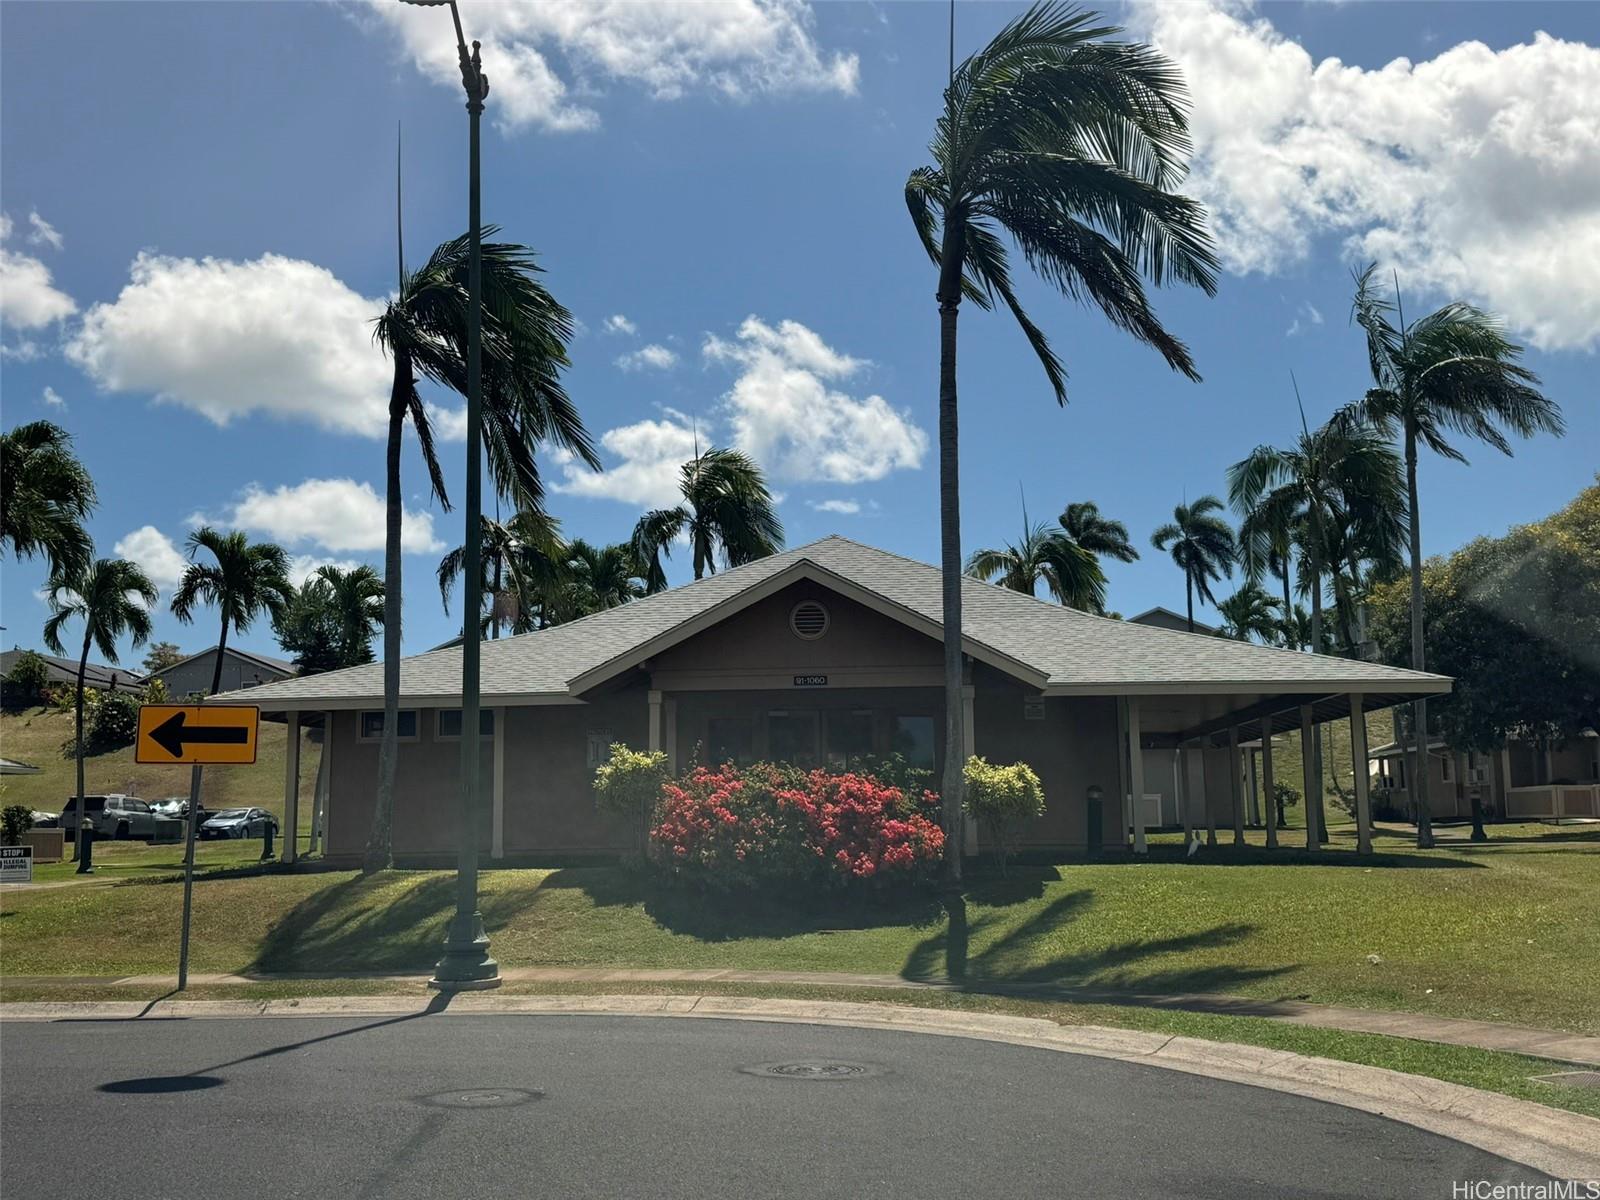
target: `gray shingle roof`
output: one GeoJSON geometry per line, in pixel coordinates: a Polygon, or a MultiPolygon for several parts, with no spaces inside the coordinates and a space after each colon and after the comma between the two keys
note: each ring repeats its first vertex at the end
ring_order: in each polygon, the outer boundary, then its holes
{"type": "MultiPolygon", "coordinates": [[[[969,650],[980,657],[1011,659],[1042,678],[1047,691],[1082,692],[1212,685],[1278,691],[1324,688],[1394,693],[1443,690],[1446,678],[1347,659],[1290,651],[1097,617],[969,579],[963,581],[964,636],[969,650]]],[[[482,694],[486,703],[567,696],[573,681],[722,606],[736,612],[741,597],[778,576],[815,567],[872,594],[924,624],[941,620],[940,574],[937,568],[836,536],[830,537],[552,629],[482,643],[482,694]]],[[[376,664],[272,683],[218,698],[261,705],[315,708],[320,701],[340,705],[382,698],[382,665],[376,664]]],[[[410,702],[452,697],[460,691],[461,647],[447,646],[402,660],[401,695],[410,702]]]]}

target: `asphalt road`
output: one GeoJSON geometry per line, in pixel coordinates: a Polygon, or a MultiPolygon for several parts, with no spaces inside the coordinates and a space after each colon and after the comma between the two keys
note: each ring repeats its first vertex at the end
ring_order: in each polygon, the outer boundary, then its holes
{"type": "Polygon", "coordinates": [[[1448,1200],[1451,1180],[1533,1181],[1533,1172],[1432,1134],[1332,1105],[1155,1068],[952,1037],[755,1022],[630,1017],[481,1016],[0,1022],[0,1189],[7,1197],[138,1198],[396,1197],[951,1197],[1424,1197],[1448,1200]],[[824,1080],[749,1074],[749,1067],[822,1061],[861,1065],[869,1072],[824,1080]]]}

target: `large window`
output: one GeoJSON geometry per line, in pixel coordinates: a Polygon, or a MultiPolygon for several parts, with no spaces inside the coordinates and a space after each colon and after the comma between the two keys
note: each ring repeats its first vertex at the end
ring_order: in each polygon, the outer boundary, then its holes
{"type": "Polygon", "coordinates": [[[710,718],[707,728],[706,761],[708,765],[717,766],[731,762],[737,765],[748,765],[754,761],[754,719],[750,716],[710,718]]]}
{"type": "Polygon", "coordinates": [[[848,767],[852,762],[873,754],[873,713],[869,710],[852,710],[834,709],[825,713],[825,744],[827,764],[831,767],[848,767]]]}
{"type": "Polygon", "coordinates": [[[910,765],[931,770],[936,766],[935,718],[928,715],[902,715],[895,718],[893,742],[893,752],[904,758],[910,765]]]}
{"type": "MultiPolygon", "coordinates": [[[[359,713],[358,740],[367,741],[375,741],[382,738],[384,727],[384,710],[370,710],[359,713]]],[[[398,714],[397,729],[397,739],[403,741],[416,741],[418,736],[417,710],[400,710],[398,714]]]]}
{"type": "MultiPolygon", "coordinates": [[[[462,709],[439,709],[437,713],[436,737],[441,740],[460,739],[462,730],[462,709]]],[[[493,737],[495,732],[494,721],[494,712],[492,708],[479,708],[480,737],[493,737]]]]}
{"type": "Polygon", "coordinates": [[[810,769],[819,765],[819,714],[814,710],[797,711],[776,710],[768,713],[769,758],[773,761],[810,769]]]}

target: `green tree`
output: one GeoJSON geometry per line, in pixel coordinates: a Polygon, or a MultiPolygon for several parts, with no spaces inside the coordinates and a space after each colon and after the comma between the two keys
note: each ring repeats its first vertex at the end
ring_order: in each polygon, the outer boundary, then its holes
{"type": "MultiPolygon", "coordinates": [[[[75,574],[52,576],[47,597],[51,612],[43,631],[45,643],[56,654],[64,656],[68,653],[61,634],[69,621],[80,621],[83,627],[75,691],[75,722],[76,816],[82,823],[86,815],[84,756],[86,751],[84,711],[86,661],[92,644],[107,663],[118,664],[118,642],[127,635],[135,649],[147,640],[152,630],[150,610],[158,599],[158,591],[140,567],[126,560],[101,558],[75,574]]],[[[81,851],[85,838],[81,824],[74,842],[74,857],[80,861],[80,871],[88,868],[81,851]]]]}
{"type": "Polygon", "coordinates": [[[230,630],[242,634],[262,615],[277,619],[291,599],[294,589],[287,576],[288,558],[283,548],[273,543],[252,543],[242,530],[224,533],[206,525],[192,532],[185,546],[191,561],[171,599],[171,611],[184,624],[192,622],[199,607],[214,607],[220,613],[220,630],[210,694],[220,689],[223,660],[230,630]],[[202,550],[211,554],[213,561],[207,564],[195,560],[202,550]]]}
{"type": "MultiPolygon", "coordinates": [[[[1515,528],[1501,538],[1478,538],[1451,554],[1424,562],[1422,588],[1427,662],[1454,679],[1452,690],[1432,706],[1438,730],[1453,749],[1495,753],[1509,740],[1572,739],[1600,726],[1600,483],[1586,489],[1568,507],[1540,522],[1515,528]]],[[[1410,578],[1405,577],[1373,587],[1369,597],[1372,633],[1386,661],[1403,665],[1409,661],[1411,624],[1410,578]]],[[[1482,805],[1473,799],[1473,840],[1484,840],[1482,805]]]]}
{"type": "Polygon", "coordinates": [[[573,600],[570,616],[582,616],[620,606],[646,594],[642,573],[630,545],[623,543],[597,547],[579,538],[569,543],[567,563],[573,600]]]}
{"type": "Polygon", "coordinates": [[[1283,624],[1280,614],[1280,602],[1272,597],[1257,583],[1247,582],[1230,596],[1216,604],[1217,611],[1223,617],[1223,635],[1236,640],[1248,641],[1254,638],[1267,642],[1281,635],[1283,624]]]}
{"type": "Polygon", "coordinates": [[[1094,554],[1066,536],[1058,529],[1039,523],[1026,528],[1020,542],[995,549],[981,549],[973,553],[966,565],[967,576],[987,581],[997,581],[1000,586],[1031,596],[1035,595],[1038,584],[1044,583],[1052,597],[1062,605],[1096,613],[1103,612],[1106,596],[1106,579],[1094,554]]]}
{"type": "MultiPolygon", "coordinates": [[[[1542,431],[1560,435],[1565,427],[1558,406],[1539,391],[1537,375],[1519,364],[1522,348],[1508,339],[1498,318],[1470,305],[1454,301],[1408,324],[1404,318],[1397,280],[1393,303],[1380,291],[1375,264],[1358,274],[1352,317],[1365,333],[1373,384],[1352,414],[1402,441],[1410,540],[1411,668],[1426,670],[1420,519],[1417,468],[1419,445],[1453,461],[1467,461],[1450,440],[1451,434],[1479,440],[1509,456],[1512,451],[1505,431],[1525,438],[1542,431]]],[[[1411,778],[1417,780],[1418,847],[1433,846],[1427,772],[1417,770],[1416,755],[1426,753],[1428,700],[1419,697],[1412,705],[1414,728],[1422,731],[1413,754],[1411,778]]]]}
{"type": "Polygon", "coordinates": [[[93,547],[83,525],[96,504],[96,492],[92,478],[73,453],[71,436],[58,426],[45,420],[20,425],[0,436],[0,547],[8,547],[17,560],[44,555],[52,578],[76,578],[88,569],[93,547]]]}
{"type": "Polygon", "coordinates": [[[39,703],[44,699],[49,680],[49,667],[44,658],[35,651],[30,650],[19,654],[4,677],[6,704],[22,707],[30,703],[39,703]]]}
{"type": "MultiPolygon", "coordinates": [[[[1188,349],[1162,326],[1147,300],[1141,274],[1158,286],[1172,279],[1214,293],[1217,267],[1200,205],[1177,193],[1190,149],[1184,86],[1172,63],[1146,45],[1113,40],[1121,31],[1086,11],[1047,2],[1034,5],[953,70],[930,148],[934,163],[911,172],[904,195],[918,238],[938,270],[937,299],[940,317],[939,436],[946,747],[962,745],[961,675],[962,651],[958,399],[956,368],[958,312],[963,296],[986,310],[999,301],[1012,314],[1043,367],[1058,403],[1066,403],[1066,370],[1013,288],[1005,236],[1052,288],[1093,305],[1113,324],[1155,348],[1174,369],[1198,378],[1188,349]]],[[[942,778],[947,882],[960,881],[963,775],[959,755],[948,753],[942,778]]]]}
{"type": "Polygon", "coordinates": [[[1105,518],[1100,513],[1096,504],[1088,501],[1070,503],[1058,519],[1061,530],[1068,539],[1085,550],[1099,557],[1111,557],[1125,563],[1137,560],[1140,555],[1131,542],[1127,528],[1123,523],[1105,518]]]}
{"type": "Polygon", "coordinates": [[[382,579],[370,566],[363,565],[346,570],[332,565],[321,566],[294,593],[273,622],[275,635],[302,673],[306,675],[374,662],[371,642],[381,629],[384,615],[384,589],[382,579]]]}
{"type": "Polygon", "coordinates": [[[686,533],[691,546],[695,580],[715,572],[718,553],[727,567],[739,566],[781,550],[785,536],[761,468],[748,456],[737,450],[713,447],[682,464],[679,487],[685,503],[675,507],[647,512],[637,523],[631,540],[635,559],[643,568],[647,591],[653,594],[666,588],[663,559],[670,556],[671,541],[686,533]]]}
{"type": "Polygon", "coordinates": [[[181,661],[184,656],[178,645],[169,641],[158,641],[150,644],[141,664],[148,675],[165,669],[181,661]]]}
{"type": "Polygon", "coordinates": [[[1166,551],[1185,576],[1188,632],[1194,632],[1194,600],[1197,593],[1203,601],[1216,604],[1210,585],[1231,573],[1237,557],[1237,545],[1234,533],[1226,521],[1217,515],[1223,508],[1222,502],[1214,496],[1206,495],[1189,504],[1175,505],[1173,521],[1158,528],[1152,535],[1152,546],[1159,551],[1166,551]]]}
{"type": "MultiPolygon", "coordinates": [[[[375,336],[393,362],[385,474],[386,505],[384,651],[384,725],[380,746],[378,788],[364,869],[370,873],[392,863],[393,788],[397,754],[401,636],[402,439],[406,422],[411,422],[436,497],[447,512],[449,503],[418,381],[422,377],[466,395],[470,238],[465,234],[439,246],[419,270],[407,273],[401,263],[398,291],[377,320],[375,336]]],[[[571,316],[537,279],[540,270],[531,251],[522,245],[485,241],[481,246],[483,443],[490,474],[499,493],[510,498],[518,509],[543,509],[543,488],[533,454],[538,443],[553,442],[595,469],[600,464],[581,418],[560,383],[573,330],[571,316]]],[[[485,240],[498,234],[497,226],[484,226],[485,240]]]]}
{"type": "MultiPolygon", "coordinates": [[[[481,586],[488,611],[481,616],[492,638],[497,638],[503,626],[523,633],[539,624],[548,624],[567,583],[566,543],[561,539],[559,521],[544,512],[524,511],[504,523],[483,516],[480,564],[483,576],[481,586]]],[[[450,593],[464,569],[464,547],[456,547],[442,558],[436,573],[447,614],[450,593]]]]}

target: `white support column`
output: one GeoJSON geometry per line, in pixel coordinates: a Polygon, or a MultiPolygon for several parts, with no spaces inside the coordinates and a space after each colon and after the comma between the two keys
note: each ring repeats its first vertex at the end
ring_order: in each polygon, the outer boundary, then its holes
{"type": "Polygon", "coordinates": [[[299,711],[291,711],[286,714],[287,721],[285,771],[285,805],[282,832],[284,844],[280,854],[281,861],[286,864],[294,863],[297,856],[301,728],[299,711]]]}
{"type": "Polygon", "coordinates": [[[1277,810],[1273,764],[1272,721],[1270,713],[1260,720],[1260,731],[1262,743],[1262,800],[1265,810],[1266,846],[1269,850],[1278,848],[1277,810]]]}
{"type": "Polygon", "coordinates": [[[1350,695],[1352,761],[1357,813],[1358,854],[1372,853],[1372,827],[1369,788],[1369,773],[1367,735],[1362,696],[1359,692],[1350,695]]]}
{"type": "Polygon", "coordinates": [[[1190,762],[1188,749],[1181,746],[1176,751],[1176,765],[1175,769],[1180,781],[1178,788],[1180,822],[1183,828],[1184,845],[1187,847],[1192,840],[1191,832],[1192,828],[1190,786],[1190,762]]]}
{"type": "Polygon", "coordinates": [[[1236,847],[1245,845],[1244,824],[1244,807],[1242,793],[1242,772],[1239,751],[1239,727],[1235,724],[1229,726],[1229,758],[1230,794],[1234,835],[1233,843],[1236,847]]]}
{"type": "Polygon", "coordinates": [[[334,714],[325,710],[322,714],[322,743],[314,799],[308,853],[315,853],[320,848],[326,854],[328,804],[331,787],[331,760],[334,714]]]}
{"type": "Polygon", "coordinates": [[[663,747],[668,756],[668,770],[675,774],[678,769],[677,758],[678,736],[677,722],[678,702],[676,695],[669,694],[664,696],[662,705],[663,747]]]}
{"type": "Polygon", "coordinates": [[[503,859],[505,851],[505,747],[507,739],[505,725],[507,709],[499,706],[493,708],[492,771],[493,778],[491,859],[503,859]]]}
{"type": "Polygon", "coordinates": [[[1313,793],[1318,784],[1315,757],[1313,710],[1312,705],[1303,705],[1299,707],[1302,762],[1302,780],[1303,790],[1302,805],[1306,822],[1307,850],[1319,850],[1320,840],[1318,834],[1315,806],[1312,801],[1313,793]]]}
{"type": "Polygon", "coordinates": [[[1214,748],[1209,735],[1200,743],[1200,758],[1202,770],[1202,794],[1207,835],[1206,843],[1207,847],[1215,847],[1217,843],[1215,813],[1210,801],[1209,777],[1210,771],[1209,764],[1211,752],[1214,748]]]}
{"type": "Polygon", "coordinates": [[[663,696],[661,691],[652,689],[647,694],[649,720],[648,731],[648,750],[653,753],[663,749],[663,696]]]}
{"type": "MultiPolygon", "coordinates": [[[[965,684],[962,688],[963,764],[976,753],[975,704],[975,687],[965,684]]],[[[969,818],[964,821],[963,842],[963,852],[966,857],[975,857],[979,852],[979,828],[977,822],[969,818]]]]}
{"type": "Polygon", "coordinates": [[[1248,804],[1248,821],[1253,828],[1261,825],[1259,802],[1257,760],[1255,751],[1249,749],[1246,753],[1247,788],[1248,804]]]}
{"type": "Polygon", "coordinates": [[[1127,701],[1128,711],[1128,747],[1130,767],[1130,787],[1134,853],[1147,854],[1147,845],[1143,804],[1144,784],[1144,767],[1142,745],[1140,699],[1136,696],[1130,696],[1127,701]]]}

